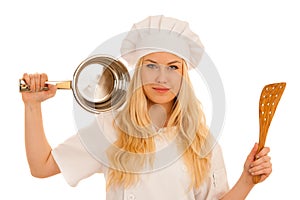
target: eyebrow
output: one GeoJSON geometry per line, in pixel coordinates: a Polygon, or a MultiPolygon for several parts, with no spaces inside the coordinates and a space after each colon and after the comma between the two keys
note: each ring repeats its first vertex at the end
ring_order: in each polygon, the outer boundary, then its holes
{"type": "MultiPolygon", "coordinates": [[[[168,65],[176,63],[182,63],[180,61],[174,60],[176,61],[172,61],[166,64],[168,65]]],[[[144,60],[147,61],[157,64],[158,64],[156,61],[149,59],[144,60]]]]}

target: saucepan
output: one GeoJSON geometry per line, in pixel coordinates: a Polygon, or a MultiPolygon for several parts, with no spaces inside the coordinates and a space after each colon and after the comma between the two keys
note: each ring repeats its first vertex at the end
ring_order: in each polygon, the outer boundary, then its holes
{"type": "MultiPolygon", "coordinates": [[[[47,81],[46,86],[41,90],[48,90],[47,84],[52,84],[56,85],[58,89],[69,89],[73,91],[74,98],[81,107],[89,112],[98,114],[99,113],[118,109],[123,105],[126,99],[126,93],[130,80],[130,75],[125,65],[120,60],[108,55],[99,54],[97,55],[91,56],[82,61],[73,74],[73,80],[63,81],[47,81]]],[[[19,79],[19,91],[22,92],[30,91],[30,86],[23,79],[19,79]]]]}

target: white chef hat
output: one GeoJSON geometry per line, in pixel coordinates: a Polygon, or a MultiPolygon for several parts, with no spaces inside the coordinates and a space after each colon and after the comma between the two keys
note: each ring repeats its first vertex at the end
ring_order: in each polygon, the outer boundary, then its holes
{"type": "Polygon", "coordinates": [[[162,14],[157,16],[151,16],[133,25],[132,29],[128,33],[122,42],[121,49],[122,58],[126,60],[129,66],[135,66],[137,62],[141,57],[150,53],[159,52],[167,52],[172,53],[184,59],[187,63],[189,67],[195,67],[199,64],[202,55],[204,51],[204,47],[201,42],[199,38],[195,33],[191,31],[187,22],[178,20],[178,19],[163,16],[162,14]]]}

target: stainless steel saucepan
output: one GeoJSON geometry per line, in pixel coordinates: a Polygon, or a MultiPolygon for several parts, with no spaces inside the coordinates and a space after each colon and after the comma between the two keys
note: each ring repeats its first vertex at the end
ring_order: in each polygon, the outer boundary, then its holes
{"type": "MultiPolygon", "coordinates": [[[[106,55],[95,55],[86,59],[79,65],[75,71],[73,76],[73,80],[65,81],[47,81],[46,84],[52,84],[56,85],[58,89],[71,89],[73,93],[76,100],[81,107],[90,112],[95,113],[105,112],[110,110],[117,109],[124,104],[126,96],[126,91],[130,80],[130,76],[126,67],[122,62],[110,56],[106,55]]],[[[30,91],[30,86],[23,79],[19,79],[19,91],[22,92],[30,91]]],[[[41,89],[44,90],[48,90],[48,86],[41,89]]]]}

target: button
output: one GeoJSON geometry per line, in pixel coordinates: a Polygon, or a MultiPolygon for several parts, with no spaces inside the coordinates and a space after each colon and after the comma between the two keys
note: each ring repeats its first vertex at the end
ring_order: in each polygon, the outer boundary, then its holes
{"type": "Polygon", "coordinates": [[[187,172],[187,167],[184,165],[183,164],[182,169],[184,172],[187,172]]]}
{"type": "Polygon", "coordinates": [[[135,198],[136,200],[135,195],[131,194],[127,196],[129,197],[126,199],[131,200],[135,200],[135,198]]]}

